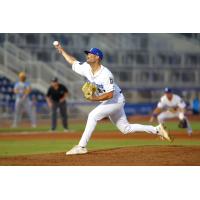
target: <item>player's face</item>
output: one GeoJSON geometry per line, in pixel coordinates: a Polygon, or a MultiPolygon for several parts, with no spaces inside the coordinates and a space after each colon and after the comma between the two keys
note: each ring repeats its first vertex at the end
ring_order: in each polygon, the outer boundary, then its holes
{"type": "Polygon", "coordinates": [[[25,82],[26,81],[26,77],[24,76],[23,76],[18,79],[22,82],[25,82]]]}
{"type": "Polygon", "coordinates": [[[86,60],[88,64],[90,64],[94,63],[99,62],[99,57],[93,54],[89,53],[88,53],[86,57],[86,60]]]}
{"type": "Polygon", "coordinates": [[[59,84],[58,82],[52,82],[51,84],[54,89],[57,89],[59,84]]]}
{"type": "Polygon", "coordinates": [[[173,94],[171,93],[166,93],[165,95],[167,96],[168,100],[172,100],[173,94]]]}

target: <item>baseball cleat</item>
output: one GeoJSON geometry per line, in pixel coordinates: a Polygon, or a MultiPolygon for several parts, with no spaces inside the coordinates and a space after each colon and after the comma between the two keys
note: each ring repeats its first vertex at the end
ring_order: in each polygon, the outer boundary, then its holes
{"type": "Polygon", "coordinates": [[[82,147],[77,145],[75,146],[70,150],[67,152],[66,151],[66,155],[71,155],[82,154],[86,154],[88,152],[86,148],[84,147],[82,147]]]}
{"type": "Polygon", "coordinates": [[[188,136],[192,136],[192,132],[193,132],[191,128],[188,128],[187,131],[188,136]]]}
{"type": "Polygon", "coordinates": [[[160,124],[156,127],[158,131],[158,135],[162,138],[170,142],[172,142],[171,136],[170,138],[168,131],[164,128],[165,127],[161,124],[160,124]]]}

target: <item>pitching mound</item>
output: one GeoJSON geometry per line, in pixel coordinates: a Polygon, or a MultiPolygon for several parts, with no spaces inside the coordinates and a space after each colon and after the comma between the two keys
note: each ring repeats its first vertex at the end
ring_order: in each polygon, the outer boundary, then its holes
{"type": "Polygon", "coordinates": [[[192,147],[172,146],[168,147],[164,146],[153,146],[149,147],[145,146],[144,147],[140,147],[118,148],[114,149],[100,150],[92,151],[84,155],[80,155],[66,156],[64,152],[60,153],[44,154],[38,155],[20,156],[12,157],[0,158],[0,165],[10,165],[41,166],[200,166],[200,147],[192,147]]]}

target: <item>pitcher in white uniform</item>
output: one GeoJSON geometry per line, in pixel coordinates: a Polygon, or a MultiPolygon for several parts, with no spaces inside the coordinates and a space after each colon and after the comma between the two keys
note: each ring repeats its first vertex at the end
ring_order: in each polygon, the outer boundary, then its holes
{"type": "Polygon", "coordinates": [[[164,123],[167,119],[178,118],[178,119],[186,124],[184,128],[186,128],[187,132],[189,136],[192,134],[192,129],[188,119],[185,114],[186,110],[186,105],[182,98],[179,96],[173,93],[171,88],[165,88],[164,90],[164,94],[160,99],[155,110],[153,112],[150,122],[153,122],[155,118],[160,123],[164,123]]]}
{"type": "Polygon", "coordinates": [[[133,124],[129,124],[129,123],[125,114],[124,109],[125,100],[121,90],[115,83],[114,78],[111,72],[105,67],[101,63],[103,58],[103,54],[98,48],[93,48],[89,51],[85,51],[86,55],[86,62],[82,63],[78,61],[72,56],[67,53],[62,47],[59,42],[55,47],[59,53],[63,55],[66,61],[72,65],[72,70],[80,75],[86,77],[87,81],[91,82],[97,86],[98,90],[89,100],[92,101],[97,101],[101,102],[98,106],[89,113],[85,129],[81,138],[78,144],[65,154],[69,155],[78,154],[83,154],[87,153],[86,147],[89,140],[97,124],[97,122],[106,117],[108,117],[117,127],[123,134],[138,132],[144,132],[152,134],[161,136],[167,140],[172,141],[168,133],[161,124],[155,127],[150,125],[133,124]]]}

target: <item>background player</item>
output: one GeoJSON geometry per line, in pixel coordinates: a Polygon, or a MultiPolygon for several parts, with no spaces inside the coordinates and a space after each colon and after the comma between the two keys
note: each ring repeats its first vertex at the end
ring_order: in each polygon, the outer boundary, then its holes
{"type": "Polygon", "coordinates": [[[22,111],[25,110],[29,117],[31,122],[32,127],[35,128],[36,126],[36,122],[32,116],[32,111],[30,99],[29,100],[29,95],[31,91],[31,87],[30,83],[26,81],[26,75],[24,72],[20,72],[19,75],[19,81],[15,83],[14,88],[14,92],[16,96],[15,104],[15,108],[14,119],[12,127],[17,127],[18,125],[19,120],[21,119],[22,111]]]}
{"type": "Polygon", "coordinates": [[[153,112],[150,122],[153,122],[155,118],[160,123],[164,123],[166,119],[177,118],[180,120],[179,125],[180,128],[186,128],[187,130],[188,135],[191,135],[192,133],[192,129],[190,125],[189,121],[185,115],[186,109],[186,105],[184,101],[183,101],[181,97],[173,93],[171,88],[165,88],[164,92],[166,93],[161,97],[161,98],[157,105],[157,107],[153,112]]]}
{"type": "Polygon", "coordinates": [[[56,77],[51,80],[51,84],[47,92],[46,99],[49,107],[51,111],[51,131],[55,131],[57,126],[57,110],[59,109],[62,118],[62,122],[64,129],[65,132],[68,132],[68,128],[67,105],[66,99],[68,95],[68,90],[63,84],[59,83],[58,79],[56,77]]]}
{"type": "Polygon", "coordinates": [[[108,117],[118,128],[121,132],[125,134],[137,132],[145,132],[157,135],[163,136],[166,140],[171,141],[170,137],[161,124],[155,127],[154,126],[137,124],[129,124],[126,117],[124,110],[125,99],[120,88],[115,84],[113,76],[111,72],[105,67],[101,63],[103,58],[103,54],[98,48],[93,48],[89,51],[84,51],[87,55],[87,61],[83,63],[80,62],[66,52],[64,50],[58,42],[55,46],[59,52],[63,55],[66,61],[72,65],[72,70],[81,75],[85,77],[88,81],[96,85],[98,89],[96,93],[91,97],[87,100],[93,101],[97,101],[101,102],[95,109],[91,111],[88,117],[87,123],[81,139],[79,144],[66,153],[67,155],[78,154],[82,154],[87,153],[86,147],[89,140],[95,128],[98,121],[106,117],[108,117]]]}

